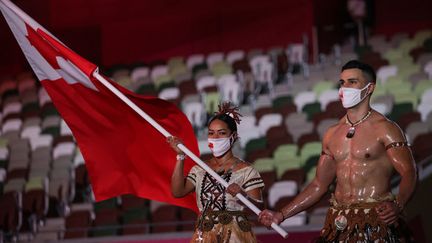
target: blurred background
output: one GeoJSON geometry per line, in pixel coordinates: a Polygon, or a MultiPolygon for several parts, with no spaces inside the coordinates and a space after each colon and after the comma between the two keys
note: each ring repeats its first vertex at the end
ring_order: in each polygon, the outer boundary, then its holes
{"type": "MultiPolygon", "coordinates": [[[[208,158],[206,123],[220,101],[229,100],[238,105],[243,116],[239,131],[240,139],[235,148],[235,154],[252,163],[264,178],[266,185],[264,194],[267,207],[277,209],[289,202],[314,176],[316,163],[321,151],[320,141],[326,129],[345,114],[337,95],[340,67],[350,59],[359,59],[373,66],[377,72],[377,86],[371,100],[374,108],[399,124],[411,144],[419,173],[419,185],[414,197],[406,208],[405,217],[418,242],[432,242],[432,216],[430,190],[432,183],[432,26],[432,1],[369,0],[226,1],[79,0],[69,1],[43,0],[15,0],[14,3],[77,53],[100,66],[101,72],[128,89],[140,94],[157,96],[175,103],[187,116],[193,125],[199,142],[202,160],[208,158]]],[[[128,195],[95,203],[83,159],[71,133],[32,72],[5,21],[0,19],[0,128],[0,241],[129,242],[189,242],[196,215],[185,209],[128,195]]],[[[313,207],[287,220],[283,225],[288,231],[292,242],[309,242],[319,234],[328,206],[329,194],[313,207]]],[[[256,224],[255,231],[262,242],[283,242],[280,236],[256,224]]],[[[399,179],[396,174],[391,184],[396,192],[399,179]]]]}

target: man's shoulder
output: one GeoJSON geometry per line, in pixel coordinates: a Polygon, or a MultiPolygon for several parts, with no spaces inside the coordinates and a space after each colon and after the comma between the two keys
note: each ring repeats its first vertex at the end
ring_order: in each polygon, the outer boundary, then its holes
{"type": "Polygon", "coordinates": [[[376,112],[371,122],[372,126],[374,127],[374,131],[378,132],[379,135],[381,131],[381,135],[388,136],[401,136],[403,133],[401,129],[397,123],[389,119],[380,113],[376,112]]]}
{"type": "Polygon", "coordinates": [[[345,124],[345,117],[343,117],[334,124],[330,125],[326,131],[324,135],[323,143],[324,141],[325,143],[326,138],[332,137],[332,136],[339,128],[345,124]]]}

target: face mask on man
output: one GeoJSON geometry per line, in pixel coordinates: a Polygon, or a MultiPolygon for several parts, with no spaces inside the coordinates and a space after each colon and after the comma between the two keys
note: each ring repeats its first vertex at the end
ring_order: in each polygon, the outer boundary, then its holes
{"type": "Polygon", "coordinates": [[[369,83],[362,89],[351,88],[341,87],[339,90],[339,95],[342,102],[343,107],[345,108],[349,108],[353,107],[358,104],[362,101],[367,97],[368,93],[367,93],[362,97],[361,98],[361,93],[366,89],[368,88],[371,83],[369,83]]]}
{"type": "Polygon", "coordinates": [[[231,147],[233,140],[233,135],[229,136],[231,137],[223,138],[208,138],[208,145],[212,152],[215,157],[219,157],[225,154],[231,147]]]}

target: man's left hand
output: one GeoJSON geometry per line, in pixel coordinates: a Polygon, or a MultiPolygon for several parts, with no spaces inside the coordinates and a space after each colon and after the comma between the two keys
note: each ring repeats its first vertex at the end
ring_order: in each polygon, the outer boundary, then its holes
{"type": "Polygon", "coordinates": [[[380,219],[389,225],[396,223],[398,219],[400,212],[399,207],[393,202],[387,201],[379,204],[375,209],[377,212],[380,219]]]}

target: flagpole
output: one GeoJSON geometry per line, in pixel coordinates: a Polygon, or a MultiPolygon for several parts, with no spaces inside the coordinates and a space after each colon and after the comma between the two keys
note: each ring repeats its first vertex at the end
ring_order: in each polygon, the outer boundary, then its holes
{"type": "MultiPolygon", "coordinates": [[[[156,129],[166,137],[172,136],[168,131],[161,126],[152,118],[136,105],[101,75],[100,75],[97,70],[92,75],[119,98],[124,102],[138,114],[148,122],[156,129]]],[[[216,173],[205,163],[191,151],[187,147],[182,144],[178,144],[179,149],[181,150],[195,162],[206,171],[222,185],[226,188],[228,184],[223,178],[216,173]]],[[[245,197],[239,193],[235,196],[257,215],[261,214],[261,210],[252,203],[245,197]]],[[[280,234],[283,238],[287,238],[288,234],[285,230],[281,228],[278,224],[272,223],[271,227],[280,234]]]]}

